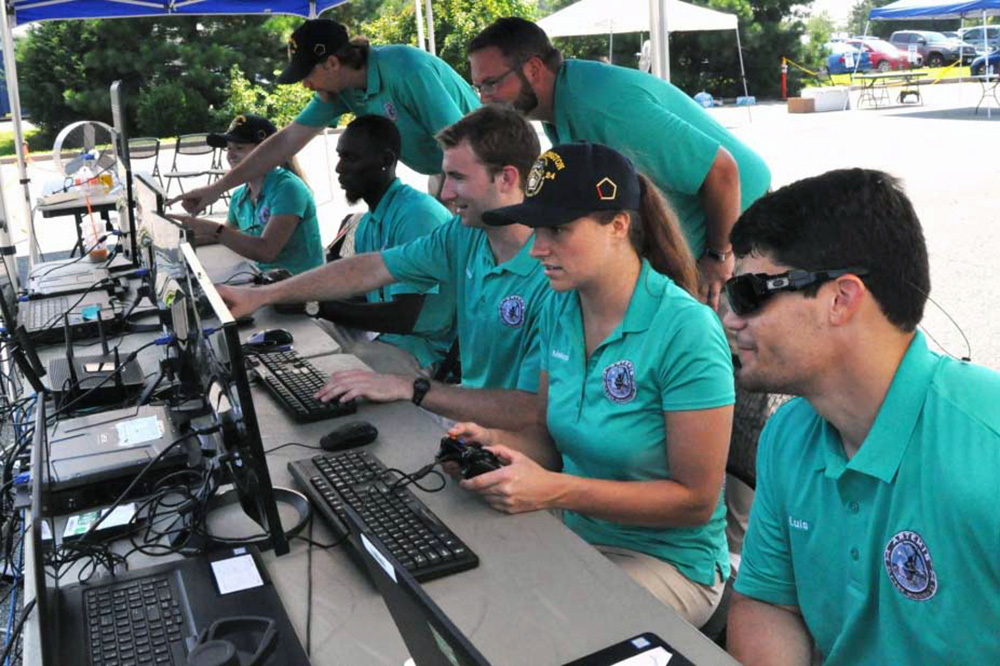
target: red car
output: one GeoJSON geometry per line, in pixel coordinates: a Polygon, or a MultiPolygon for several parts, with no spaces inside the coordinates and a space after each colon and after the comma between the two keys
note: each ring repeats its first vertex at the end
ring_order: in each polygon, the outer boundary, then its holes
{"type": "Polygon", "coordinates": [[[869,54],[874,69],[881,72],[906,69],[910,66],[907,55],[888,42],[880,39],[872,38],[863,39],[851,39],[846,41],[849,45],[859,49],[863,47],[869,54]]]}

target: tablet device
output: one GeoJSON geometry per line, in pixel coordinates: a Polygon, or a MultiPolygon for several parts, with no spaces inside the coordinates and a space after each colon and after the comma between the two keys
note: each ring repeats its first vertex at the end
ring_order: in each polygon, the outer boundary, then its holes
{"type": "Polygon", "coordinates": [[[568,663],[563,666],[693,666],[693,663],[678,652],[654,633],[647,632],[616,644],[568,663]]]}

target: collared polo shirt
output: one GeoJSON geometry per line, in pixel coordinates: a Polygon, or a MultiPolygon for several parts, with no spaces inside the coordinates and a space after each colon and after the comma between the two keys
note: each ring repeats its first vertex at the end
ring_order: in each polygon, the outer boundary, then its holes
{"type": "MultiPolygon", "coordinates": [[[[584,331],[578,294],[574,291],[555,294],[541,322],[541,369],[548,372],[547,427],[563,459],[565,473],[588,478],[622,481],[648,481],[671,479],[664,412],[712,409],[734,404],[735,396],[731,355],[718,319],[711,310],[644,262],[622,323],[586,358],[584,331]]],[[[564,511],[565,523],[589,543],[621,547],[645,553],[674,564],[686,577],[704,585],[714,585],[717,568],[728,579],[729,561],[725,530],[725,508],[721,494],[709,523],[696,527],[658,528],[627,525],[564,511]]]]}
{"type": "Polygon", "coordinates": [[[995,372],[931,353],[921,332],[916,334],[900,364],[872,427],[856,454],[848,462],[839,433],[802,398],[787,403],[768,422],[760,439],[756,493],[735,588],[743,594],[768,603],[798,606],[827,666],[903,664],[1000,664],[1000,638],[995,621],[1000,615],[1000,377],[995,372]]]}
{"type": "Polygon", "coordinates": [[[292,172],[279,167],[271,170],[265,176],[256,203],[251,199],[247,185],[241,186],[235,190],[230,200],[227,223],[248,235],[260,237],[272,217],[278,215],[293,215],[299,217],[300,221],[283,248],[272,263],[256,262],[261,269],[285,268],[295,275],[319,266],[325,262],[316,211],[316,206],[312,193],[302,180],[292,172]]]}
{"type": "MultiPolygon", "coordinates": [[[[453,215],[434,198],[404,184],[397,177],[383,195],[375,209],[365,214],[358,223],[355,234],[355,253],[380,252],[427,235],[450,220],[453,215]]],[[[422,308],[411,334],[381,334],[378,340],[408,350],[417,360],[422,368],[444,359],[455,337],[456,306],[454,289],[451,283],[441,283],[425,294],[422,308]]],[[[398,282],[370,292],[366,296],[369,303],[391,302],[395,295],[421,293],[425,291],[411,285],[398,282]]]]}
{"type": "Polygon", "coordinates": [[[697,259],[704,252],[706,240],[706,216],[698,195],[720,145],[732,155],[739,167],[741,194],[741,212],[766,192],[770,184],[770,172],[763,160],[727,130],[685,93],[668,82],[638,70],[581,60],[567,60],[561,67],[555,83],[554,124],[545,123],[545,131],[554,144],[584,140],[609,146],[630,158],[637,169],[652,180],[664,194],[678,215],[688,244],[697,259]]]}
{"type": "Polygon", "coordinates": [[[442,152],[434,137],[437,133],[480,106],[479,99],[469,84],[442,59],[410,46],[395,45],[370,48],[367,66],[367,83],[365,89],[347,89],[338,94],[331,103],[324,102],[317,93],[295,120],[299,124],[314,127],[329,125],[336,126],[341,115],[350,112],[357,116],[371,114],[387,117],[395,123],[402,139],[401,161],[413,170],[426,175],[441,174],[442,152]]]}
{"type": "Polygon", "coordinates": [[[462,368],[462,386],[474,388],[517,389],[537,393],[539,369],[537,319],[551,291],[540,263],[528,255],[535,236],[512,258],[500,264],[496,263],[485,231],[464,226],[457,217],[428,235],[407,244],[386,250],[381,255],[394,279],[427,288],[446,282],[454,288],[458,307],[458,335],[462,368]]]}

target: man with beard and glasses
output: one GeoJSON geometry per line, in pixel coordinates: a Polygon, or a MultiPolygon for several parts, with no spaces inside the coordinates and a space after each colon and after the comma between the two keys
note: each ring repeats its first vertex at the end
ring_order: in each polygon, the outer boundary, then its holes
{"type": "Polygon", "coordinates": [[[626,156],[659,187],[679,216],[683,232],[699,267],[701,299],[715,308],[724,283],[732,275],[733,259],[728,233],[741,212],[769,189],[770,173],[762,159],[719,124],[682,91],[667,82],[639,71],[591,61],[565,60],[540,27],[529,21],[514,17],[497,19],[471,41],[468,48],[473,84],[484,102],[508,102],[530,119],[542,121],[552,144],[586,141],[610,146],[626,156]]]}
{"type": "MultiPolygon", "coordinates": [[[[441,283],[428,291],[400,282],[366,292],[364,304],[349,300],[327,301],[320,304],[319,314],[327,330],[344,349],[377,370],[431,376],[435,365],[445,357],[455,337],[455,294],[451,284],[441,283]]],[[[453,215],[434,198],[402,183],[395,174],[401,143],[400,134],[391,120],[380,116],[366,115],[354,120],[340,137],[337,147],[339,161],[336,169],[339,182],[350,204],[363,200],[368,208],[354,230],[354,253],[378,252],[407,243],[431,233],[451,219],[453,215]]]]}
{"type": "Polygon", "coordinates": [[[995,371],[931,351],[919,326],[931,287],[928,253],[919,218],[897,180],[880,171],[849,168],[798,181],[762,198],[743,214],[732,231],[738,273],[725,287],[731,309],[723,323],[735,333],[741,362],[736,379],[745,388],[796,395],[769,420],[759,440],[756,492],[728,622],[728,650],[744,665],[858,666],[1000,663],[1000,561],[996,556],[1000,533],[1000,376],[995,371]]]}
{"type": "Polygon", "coordinates": [[[336,127],[343,114],[384,116],[396,124],[402,139],[399,161],[418,173],[430,176],[429,189],[433,195],[440,194],[442,152],[435,140],[435,134],[479,106],[479,101],[467,82],[444,61],[433,55],[407,45],[371,46],[364,37],[350,38],[344,25],[329,19],[307,20],[293,32],[288,42],[288,64],[278,79],[279,84],[300,84],[315,93],[313,99],[295,119],[252,153],[241,165],[210,185],[190,191],[175,198],[170,203],[179,201],[188,212],[197,213],[215,201],[226,191],[261,175],[298,152],[328,127],[336,127]]]}
{"type": "Polygon", "coordinates": [[[448,419],[475,422],[514,430],[535,423],[540,418],[537,396],[540,363],[537,322],[551,293],[541,264],[530,255],[533,239],[532,229],[521,224],[490,228],[482,222],[482,212],[522,202],[529,173],[540,151],[538,137],[531,125],[514,110],[486,105],[440,132],[437,138],[443,147],[445,182],[441,197],[456,213],[456,217],[433,232],[404,245],[345,258],[296,277],[261,288],[218,287],[220,293],[237,318],[274,303],[340,299],[381,288],[399,281],[430,289],[446,283],[456,291],[457,326],[462,372],[462,386],[447,385],[410,374],[379,374],[366,371],[337,372],[317,395],[318,400],[346,400],[359,397],[378,402],[408,400],[448,419]]]}

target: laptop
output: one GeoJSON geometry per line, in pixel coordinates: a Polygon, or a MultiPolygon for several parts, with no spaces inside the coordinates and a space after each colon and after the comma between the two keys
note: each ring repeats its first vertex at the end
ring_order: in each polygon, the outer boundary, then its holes
{"type": "Polygon", "coordinates": [[[125,307],[117,296],[111,296],[102,288],[85,294],[74,294],[55,296],[38,299],[19,300],[16,304],[7,303],[11,308],[15,310],[18,324],[22,325],[31,340],[42,343],[60,342],[65,340],[64,327],[66,321],[65,314],[69,314],[68,323],[74,339],[90,338],[99,336],[98,316],[101,320],[107,334],[117,333],[125,307]]]}
{"type": "Polygon", "coordinates": [[[38,621],[38,642],[42,666],[96,666],[127,663],[188,665],[188,653],[205,649],[198,646],[199,639],[229,641],[236,649],[236,663],[248,663],[254,654],[260,654],[259,666],[306,666],[310,665],[258,552],[252,547],[226,548],[207,555],[131,571],[103,580],[93,577],[85,586],[77,583],[61,587],[55,577],[53,590],[48,588],[44,560],[53,538],[44,539],[42,523],[49,523],[48,535],[56,535],[47,507],[50,493],[49,444],[46,434],[44,401],[38,400],[32,455],[31,529],[30,534],[32,582],[38,621]]]}
{"type": "Polygon", "coordinates": [[[363,528],[360,518],[354,510],[345,505],[346,513],[343,517],[351,537],[360,544],[357,550],[361,555],[370,576],[375,583],[402,637],[415,666],[490,666],[490,662],[481,654],[452,622],[399,562],[394,558],[377,537],[363,528]]]}
{"type": "Polygon", "coordinates": [[[28,275],[27,286],[27,293],[32,296],[52,296],[82,293],[96,283],[108,280],[111,274],[106,262],[95,263],[85,259],[69,259],[45,262],[34,265],[28,275]]]}

